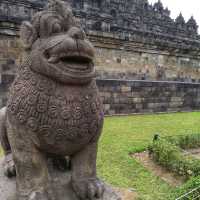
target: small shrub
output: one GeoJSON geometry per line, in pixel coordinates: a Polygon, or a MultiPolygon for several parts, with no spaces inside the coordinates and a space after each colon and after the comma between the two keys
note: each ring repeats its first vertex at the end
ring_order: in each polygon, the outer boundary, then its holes
{"type": "Polygon", "coordinates": [[[191,134],[189,135],[181,135],[177,136],[165,137],[165,139],[169,141],[171,143],[176,144],[174,145],[178,146],[183,149],[187,149],[196,148],[200,147],[200,134],[191,134]]]}
{"type": "MultiPolygon", "coordinates": [[[[180,147],[177,143],[177,141],[178,141],[180,145],[180,142],[179,140],[172,140],[176,142],[170,142],[170,140],[161,138],[159,139],[154,141],[152,145],[149,146],[150,153],[155,161],[159,164],[165,167],[169,170],[176,173],[176,174],[184,176],[188,178],[192,176],[196,176],[200,175],[200,160],[195,158],[191,156],[184,156],[180,147]]],[[[184,137],[184,141],[188,141],[188,138],[184,137]]],[[[185,142],[181,144],[186,144],[190,144],[187,142],[185,142]]]]}

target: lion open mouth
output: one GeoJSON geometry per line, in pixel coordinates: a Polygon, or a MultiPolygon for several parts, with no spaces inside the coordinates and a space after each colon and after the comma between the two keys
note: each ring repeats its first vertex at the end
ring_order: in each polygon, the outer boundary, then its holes
{"type": "Polygon", "coordinates": [[[92,73],[94,69],[93,58],[87,55],[82,55],[79,53],[74,53],[74,56],[71,52],[71,55],[64,54],[60,55],[51,55],[51,56],[47,53],[46,52],[45,56],[49,63],[52,64],[56,65],[61,70],[73,73],[78,73],[83,74],[92,73]]]}
{"type": "Polygon", "coordinates": [[[42,67],[37,69],[37,66],[32,69],[36,71],[50,77],[55,77],[59,81],[66,83],[89,83],[92,79],[96,77],[96,74],[93,61],[94,61],[94,50],[91,44],[86,40],[79,40],[77,41],[72,38],[65,36],[67,35],[62,36],[60,35],[49,40],[51,41],[47,41],[43,47],[41,55],[42,67]]]}

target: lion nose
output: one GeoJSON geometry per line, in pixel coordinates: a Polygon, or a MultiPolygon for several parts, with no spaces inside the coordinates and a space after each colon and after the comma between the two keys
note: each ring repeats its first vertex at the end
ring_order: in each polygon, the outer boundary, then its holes
{"type": "Polygon", "coordinates": [[[77,27],[73,27],[68,31],[68,35],[73,38],[76,39],[84,40],[86,36],[84,31],[81,29],[77,27]]]}

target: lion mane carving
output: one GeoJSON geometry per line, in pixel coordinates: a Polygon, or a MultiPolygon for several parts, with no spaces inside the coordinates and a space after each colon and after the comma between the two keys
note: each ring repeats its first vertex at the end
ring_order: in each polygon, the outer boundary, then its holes
{"type": "Polygon", "coordinates": [[[6,123],[8,129],[1,125],[2,130],[1,139],[5,153],[5,170],[9,176],[14,175],[16,169],[17,181],[17,200],[59,200],[51,185],[48,174],[47,157],[59,158],[70,157],[71,163],[72,176],[71,180],[74,191],[80,199],[94,199],[102,197],[104,190],[104,184],[97,178],[96,171],[96,163],[97,147],[103,124],[103,110],[95,80],[95,73],[93,61],[94,57],[94,49],[92,45],[86,38],[85,34],[76,21],[68,4],[59,0],[50,0],[46,10],[35,14],[31,22],[24,22],[21,27],[21,37],[26,53],[23,63],[19,68],[17,75],[10,89],[9,98],[6,109],[2,110],[1,124],[6,123]]]}

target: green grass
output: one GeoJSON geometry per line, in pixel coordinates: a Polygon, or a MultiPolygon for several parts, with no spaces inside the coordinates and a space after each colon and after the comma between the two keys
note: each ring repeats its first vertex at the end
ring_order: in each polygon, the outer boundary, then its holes
{"type": "Polygon", "coordinates": [[[162,136],[177,135],[183,134],[200,133],[200,112],[193,112],[191,113],[183,113],[152,115],[142,115],[123,117],[106,117],[103,134],[99,147],[98,166],[99,174],[104,180],[116,186],[128,188],[135,188],[139,195],[139,199],[144,200],[165,200],[172,199],[171,195],[177,191],[159,178],[154,176],[139,163],[130,157],[128,153],[142,151],[147,148],[149,143],[152,141],[153,135],[157,133],[162,136]]]}

